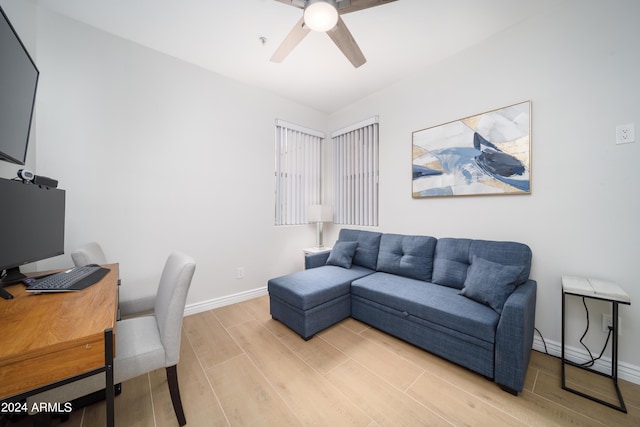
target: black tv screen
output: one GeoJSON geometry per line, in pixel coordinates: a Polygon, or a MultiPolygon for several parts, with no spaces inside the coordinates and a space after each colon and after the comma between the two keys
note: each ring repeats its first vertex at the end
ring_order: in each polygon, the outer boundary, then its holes
{"type": "Polygon", "coordinates": [[[13,163],[24,165],[26,158],[38,80],[39,76],[39,71],[1,7],[0,9],[0,159],[13,163]]]}
{"type": "Polygon", "coordinates": [[[18,266],[64,254],[65,206],[65,191],[60,189],[52,189],[16,180],[0,179],[0,273],[6,269],[10,277],[3,278],[5,282],[12,279],[12,275],[20,275],[18,266]]]}

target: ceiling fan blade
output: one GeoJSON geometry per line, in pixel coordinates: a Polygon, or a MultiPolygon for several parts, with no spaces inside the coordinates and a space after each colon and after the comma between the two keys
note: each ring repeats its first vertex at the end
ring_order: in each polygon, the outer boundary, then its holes
{"type": "MultiPolygon", "coordinates": [[[[340,14],[344,14],[353,12],[393,2],[398,0],[352,0],[344,2],[344,6],[341,7],[341,2],[338,3],[338,10],[340,14]]],[[[285,0],[276,0],[279,1],[287,1],[285,0]]]]}
{"type": "Polygon", "coordinates": [[[290,5],[304,10],[305,2],[304,0],[274,0],[288,5],[290,5]]]}
{"type": "Polygon", "coordinates": [[[271,58],[271,61],[279,63],[283,61],[289,54],[311,30],[304,24],[304,18],[301,18],[286,37],[275,52],[271,58]]]}
{"type": "Polygon", "coordinates": [[[363,54],[352,35],[343,21],[339,16],[337,25],[332,29],[326,32],[356,69],[365,63],[366,59],[363,54]]]}

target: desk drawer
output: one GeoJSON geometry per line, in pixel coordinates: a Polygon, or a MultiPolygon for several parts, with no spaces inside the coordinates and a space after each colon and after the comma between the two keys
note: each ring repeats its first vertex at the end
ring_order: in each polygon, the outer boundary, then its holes
{"type": "Polygon", "coordinates": [[[104,339],[102,338],[88,342],[49,354],[18,360],[12,363],[0,366],[0,400],[11,396],[49,384],[86,372],[103,367],[105,363],[104,356],[104,339]]]}

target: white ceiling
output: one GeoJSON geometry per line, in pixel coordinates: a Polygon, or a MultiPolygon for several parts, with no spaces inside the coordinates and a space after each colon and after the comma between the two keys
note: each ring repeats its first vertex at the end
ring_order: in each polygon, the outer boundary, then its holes
{"type": "Polygon", "coordinates": [[[301,16],[302,10],[272,0],[38,0],[37,4],[66,16],[253,86],[260,87],[324,112],[331,113],[367,95],[463,50],[536,14],[547,12],[558,0],[402,0],[344,15],[343,19],[369,62],[357,69],[350,64],[326,34],[311,32],[281,64],[269,62],[271,55],[301,16]],[[266,37],[266,44],[259,40],[266,37]]]}

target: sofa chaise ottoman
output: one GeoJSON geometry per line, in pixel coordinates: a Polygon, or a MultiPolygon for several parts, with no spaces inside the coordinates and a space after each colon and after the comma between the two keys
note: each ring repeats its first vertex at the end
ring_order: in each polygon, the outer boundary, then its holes
{"type": "Polygon", "coordinates": [[[349,236],[351,250],[358,253],[346,260],[339,259],[340,254],[336,251],[321,254],[321,258],[315,258],[316,262],[321,262],[321,268],[311,268],[309,262],[315,260],[311,257],[305,257],[305,270],[268,280],[268,289],[270,300],[270,312],[272,317],[286,325],[307,341],[316,333],[350,316],[351,312],[351,284],[354,280],[374,273],[378,254],[380,234],[352,233],[348,230],[343,230],[342,236],[349,236]]]}

